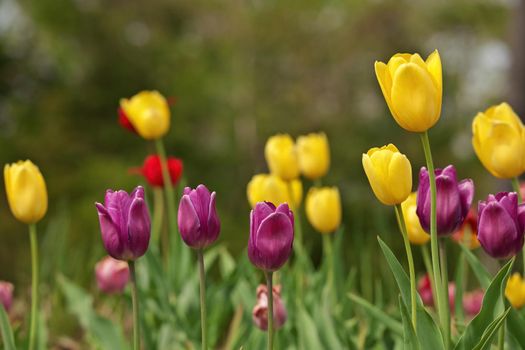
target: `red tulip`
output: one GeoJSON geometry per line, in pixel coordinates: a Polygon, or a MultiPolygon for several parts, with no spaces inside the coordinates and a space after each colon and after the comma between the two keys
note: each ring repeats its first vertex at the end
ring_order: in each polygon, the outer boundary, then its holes
{"type": "MultiPolygon", "coordinates": [[[[140,174],[143,175],[149,184],[154,187],[164,187],[164,182],[162,174],[161,161],[159,155],[149,155],[145,160],[141,169],[139,169],[140,174]]],[[[168,163],[168,169],[173,186],[178,182],[182,174],[183,170],[183,165],[182,160],[174,157],[168,157],[167,161],[168,163]]]]}
{"type": "Polygon", "coordinates": [[[126,129],[136,134],[137,134],[136,130],[135,129],[125,113],[122,107],[119,107],[118,110],[118,121],[121,126],[126,129]]]}

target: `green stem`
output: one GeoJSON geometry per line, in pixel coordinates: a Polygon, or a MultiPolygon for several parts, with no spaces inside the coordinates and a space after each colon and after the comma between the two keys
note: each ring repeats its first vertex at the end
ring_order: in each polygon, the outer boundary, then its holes
{"type": "MultiPolygon", "coordinates": [[[[446,241],[444,237],[439,240],[441,263],[442,285],[443,287],[442,292],[442,296],[446,303],[447,309],[450,313],[449,295],[448,288],[449,284],[448,275],[447,256],[446,251],[446,241]]],[[[446,336],[448,336],[446,344],[450,344],[450,332],[451,326],[450,317],[448,317],[444,325],[446,330],[446,336]]]]}
{"type": "Polygon", "coordinates": [[[408,263],[409,267],[410,285],[411,293],[411,305],[412,323],[415,331],[417,334],[417,322],[416,297],[417,299],[415,270],[411,246],[409,240],[404,219],[401,205],[397,204],[395,207],[395,211],[397,220],[403,239],[407,256],[408,263]]]}
{"type": "Polygon", "coordinates": [[[199,270],[200,286],[200,294],[201,316],[201,323],[202,345],[202,349],[207,350],[207,325],[206,318],[207,320],[206,304],[205,281],[205,271],[203,251],[202,249],[197,250],[199,270]]]}
{"type": "Polygon", "coordinates": [[[433,270],[433,277],[435,289],[439,293],[436,293],[437,306],[440,323],[444,336],[444,341],[446,350],[450,347],[450,329],[447,329],[448,319],[450,318],[448,304],[447,300],[443,300],[443,293],[438,291],[443,291],[443,287],[441,279],[437,231],[436,201],[436,186],[434,168],[430,145],[427,130],[424,133],[420,134],[428,170],[430,186],[431,200],[431,218],[430,222],[431,250],[431,255],[433,270]]]}
{"type": "MultiPolygon", "coordinates": [[[[517,194],[519,200],[519,204],[523,202],[523,198],[521,194],[520,186],[518,177],[514,177],[512,180],[512,185],[514,190],[517,194]]],[[[523,270],[523,275],[525,275],[525,244],[522,249],[523,270]]]]}
{"type": "Polygon", "coordinates": [[[272,282],[273,274],[271,271],[265,271],[265,275],[267,283],[268,297],[268,344],[267,349],[272,350],[273,348],[274,327],[273,323],[273,280],[272,282]]]}
{"type": "Polygon", "coordinates": [[[498,349],[500,350],[504,350],[505,346],[505,328],[506,324],[505,319],[499,330],[498,343],[498,349]]]}
{"type": "Polygon", "coordinates": [[[299,203],[296,203],[293,188],[292,181],[288,181],[287,184],[288,190],[288,194],[290,201],[290,206],[293,211],[295,219],[295,222],[296,234],[294,238],[294,244],[299,244],[302,249],[302,229],[300,217],[299,207],[299,203]]]}
{"type": "MultiPolygon", "coordinates": [[[[152,237],[153,242],[158,246],[160,240],[162,227],[163,217],[163,212],[164,202],[162,190],[159,188],[153,188],[153,213],[151,229],[152,237]]],[[[163,245],[166,242],[162,242],[163,245]]]]}
{"type": "Polygon", "coordinates": [[[430,283],[432,292],[433,302],[434,300],[434,305],[437,305],[436,291],[434,283],[432,276],[433,276],[433,271],[431,262],[430,255],[427,244],[421,246],[421,248],[424,264],[428,275],[430,279],[430,283]]]}
{"type": "Polygon", "coordinates": [[[31,254],[32,276],[32,289],[30,324],[29,341],[29,345],[28,349],[31,350],[35,349],[35,345],[37,332],[37,326],[38,300],[39,293],[38,292],[38,277],[39,273],[38,258],[38,244],[37,237],[36,224],[29,224],[30,244],[31,254]]]}
{"type": "Polygon", "coordinates": [[[324,258],[327,265],[327,277],[326,286],[329,290],[329,294],[331,299],[332,305],[337,301],[336,294],[336,290],[334,284],[334,268],[333,246],[332,239],[330,234],[323,234],[322,236],[323,238],[324,258]]]}
{"type": "Polygon", "coordinates": [[[136,276],[135,261],[129,261],[128,263],[130,271],[130,276],[132,292],[132,297],[133,319],[133,350],[140,350],[140,335],[139,312],[138,292],[137,285],[136,276]]]}

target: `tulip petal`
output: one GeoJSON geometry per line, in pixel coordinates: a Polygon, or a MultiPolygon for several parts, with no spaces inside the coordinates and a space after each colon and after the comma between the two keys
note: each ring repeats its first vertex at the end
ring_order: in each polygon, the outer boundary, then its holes
{"type": "Polygon", "coordinates": [[[151,230],[151,225],[147,207],[143,198],[135,198],[130,206],[128,218],[129,249],[131,250],[134,259],[144,255],[149,245],[151,230]]]}
{"type": "Polygon", "coordinates": [[[518,233],[516,225],[514,221],[507,211],[503,206],[496,202],[491,202],[486,205],[480,218],[478,226],[478,239],[486,252],[495,258],[503,259],[509,257],[519,251],[523,245],[523,233],[518,233]]]}
{"type": "Polygon", "coordinates": [[[462,208],[456,179],[445,175],[441,175],[436,178],[437,201],[436,205],[437,209],[436,211],[437,217],[437,233],[442,235],[451,233],[457,229],[464,219],[461,214],[462,208]]]}
{"type": "Polygon", "coordinates": [[[458,183],[458,188],[460,197],[461,205],[462,217],[465,218],[468,213],[472,203],[474,195],[474,182],[470,179],[465,179],[458,183]]]}
{"type": "Polygon", "coordinates": [[[386,64],[382,62],[378,62],[376,61],[374,66],[377,79],[386,102],[389,108],[391,113],[393,114],[390,97],[392,84],[392,80],[390,72],[386,64]]]}
{"type": "Polygon", "coordinates": [[[101,234],[103,243],[106,250],[113,258],[118,259],[122,259],[123,254],[125,250],[125,246],[121,239],[117,226],[113,222],[108,212],[104,206],[100,203],[96,203],[96,207],[99,215],[99,221],[101,230],[101,234]]]}
{"type": "Polygon", "coordinates": [[[205,245],[210,244],[216,240],[219,234],[220,230],[220,223],[219,218],[217,214],[216,207],[216,192],[212,192],[211,195],[209,204],[207,224],[208,228],[208,237],[206,237],[206,241],[205,245]]]}
{"type": "Polygon", "coordinates": [[[388,173],[389,183],[397,185],[395,186],[391,186],[390,191],[396,202],[399,203],[403,202],[407,198],[411,191],[412,187],[412,170],[411,165],[407,157],[403,154],[397,152],[393,154],[389,166],[388,173]]]}
{"type": "Polygon", "coordinates": [[[293,229],[292,224],[288,216],[282,213],[275,213],[270,215],[262,221],[256,234],[255,243],[257,250],[257,254],[260,268],[267,270],[276,270],[282,266],[287,260],[291,252],[293,240],[293,229]]]}
{"type": "Polygon", "coordinates": [[[178,223],[179,229],[181,236],[185,243],[191,247],[193,247],[200,237],[196,237],[196,232],[200,236],[201,229],[198,215],[191,200],[188,194],[182,196],[179,207],[178,214],[178,223]]]}
{"type": "Polygon", "coordinates": [[[208,189],[203,185],[199,185],[196,189],[190,192],[189,196],[191,200],[196,213],[199,219],[201,227],[201,232],[208,232],[207,224],[209,213],[208,213],[210,201],[210,193],[208,189]]]}
{"type": "Polygon", "coordinates": [[[432,77],[437,90],[439,94],[440,100],[441,102],[442,90],[442,66],[440,57],[439,53],[436,49],[434,52],[429,55],[426,61],[426,65],[428,70],[432,77]]]}
{"type": "Polygon", "coordinates": [[[429,174],[426,168],[422,167],[419,173],[419,181],[417,193],[417,200],[416,198],[417,206],[416,212],[419,219],[422,227],[426,232],[430,231],[430,209],[431,204],[430,197],[430,189],[429,174]]]}

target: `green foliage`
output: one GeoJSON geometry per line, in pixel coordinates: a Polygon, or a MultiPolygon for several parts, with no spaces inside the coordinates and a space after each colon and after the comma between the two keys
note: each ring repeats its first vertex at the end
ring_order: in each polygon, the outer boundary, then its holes
{"type": "Polygon", "coordinates": [[[4,348],[6,350],[16,350],[13,332],[10,324],[8,316],[2,304],[0,302],[0,333],[2,337],[4,348]]]}

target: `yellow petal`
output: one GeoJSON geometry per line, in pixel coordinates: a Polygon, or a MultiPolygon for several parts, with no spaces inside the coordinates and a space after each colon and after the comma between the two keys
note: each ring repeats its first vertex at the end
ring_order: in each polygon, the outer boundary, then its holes
{"type": "Polygon", "coordinates": [[[442,66],[439,53],[436,49],[434,52],[429,55],[426,61],[426,65],[428,70],[432,77],[437,90],[439,94],[441,101],[442,91],[442,66]]]}
{"type": "Polygon", "coordinates": [[[398,152],[393,153],[389,166],[388,177],[390,186],[389,187],[393,197],[396,201],[398,203],[404,202],[411,192],[412,186],[412,171],[410,163],[406,156],[398,152]]]}

